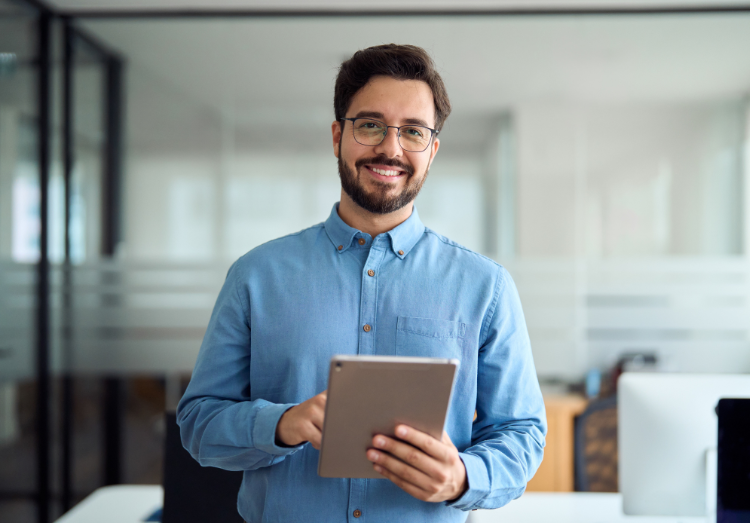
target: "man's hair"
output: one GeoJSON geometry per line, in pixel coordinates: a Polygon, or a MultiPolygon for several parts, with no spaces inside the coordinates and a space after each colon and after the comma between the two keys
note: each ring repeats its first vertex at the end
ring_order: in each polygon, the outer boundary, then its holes
{"type": "Polygon", "coordinates": [[[425,50],[417,46],[409,45],[385,44],[357,51],[352,57],[341,64],[335,83],[334,98],[335,119],[339,121],[344,118],[354,96],[362,88],[375,76],[386,76],[400,80],[415,80],[424,81],[431,89],[435,107],[435,128],[440,130],[451,111],[451,105],[443,82],[431,58],[425,50]]]}

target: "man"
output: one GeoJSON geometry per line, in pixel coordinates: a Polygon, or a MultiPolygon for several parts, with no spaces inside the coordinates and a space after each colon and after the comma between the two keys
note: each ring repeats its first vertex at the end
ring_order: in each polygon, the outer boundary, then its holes
{"type": "Polygon", "coordinates": [[[417,47],[388,45],[364,49],[342,64],[335,85],[332,137],[342,186],[341,199],[326,222],[257,247],[234,263],[217,301],[189,386],[177,410],[183,444],[202,465],[245,471],[237,506],[245,521],[418,521],[443,522],[465,521],[467,509],[498,507],[520,496],[541,461],[546,430],[544,410],[520,303],[512,279],[501,266],[448,240],[423,226],[413,204],[439,148],[438,134],[451,108],[442,80],[425,51],[417,47]],[[461,360],[442,441],[409,427],[397,426],[397,438],[376,435],[366,456],[384,479],[333,479],[316,476],[325,405],[329,362],[334,354],[351,354],[450,357],[461,360]]]}

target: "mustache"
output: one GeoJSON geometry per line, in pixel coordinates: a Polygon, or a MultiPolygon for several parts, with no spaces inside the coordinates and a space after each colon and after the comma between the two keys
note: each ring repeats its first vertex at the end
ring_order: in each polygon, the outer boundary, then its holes
{"type": "Polygon", "coordinates": [[[355,167],[357,171],[363,166],[367,164],[378,164],[387,166],[396,167],[404,171],[411,176],[414,172],[414,168],[395,159],[394,159],[381,155],[371,158],[364,158],[360,159],[355,162],[355,167]]]}

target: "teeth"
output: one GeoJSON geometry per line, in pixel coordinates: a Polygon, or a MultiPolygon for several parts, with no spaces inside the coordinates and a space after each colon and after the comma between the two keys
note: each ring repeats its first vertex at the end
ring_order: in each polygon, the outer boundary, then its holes
{"type": "Polygon", "coordinates": [[[373,171],[381,175],[386,176],[396,176],[400,174],[400,171],[390,170],[385,170],[372,168],[373,171]]]}

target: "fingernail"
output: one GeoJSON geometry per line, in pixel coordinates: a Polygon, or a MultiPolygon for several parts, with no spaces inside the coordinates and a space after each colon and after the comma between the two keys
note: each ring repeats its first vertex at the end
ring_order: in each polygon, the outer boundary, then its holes
{"type": "Polygon", "coordinates": [[[374,465],[375,472],[382,473],[382,467],[381,467],[378,465],[374,465]]]}
{"type": "Polygon", "coordinates": [[[379,447],[383,447],[385,444],[385,440],[382,438],[376,438],[374,444],[375,442],[375,446],[379,447]]]}
{"type": "Polygon", "coordinates": [[[401,437],[405,436],[407,432],[406,428],[402,426],[396,430],[397,435],[401,437]]]}
{"type": "Polygon", "coordinates": [[[378,453],[373,451],[369,451],[371,452],[368,452],[368,459],[372,461],[377,461],[379,457],[378,453]]]}

